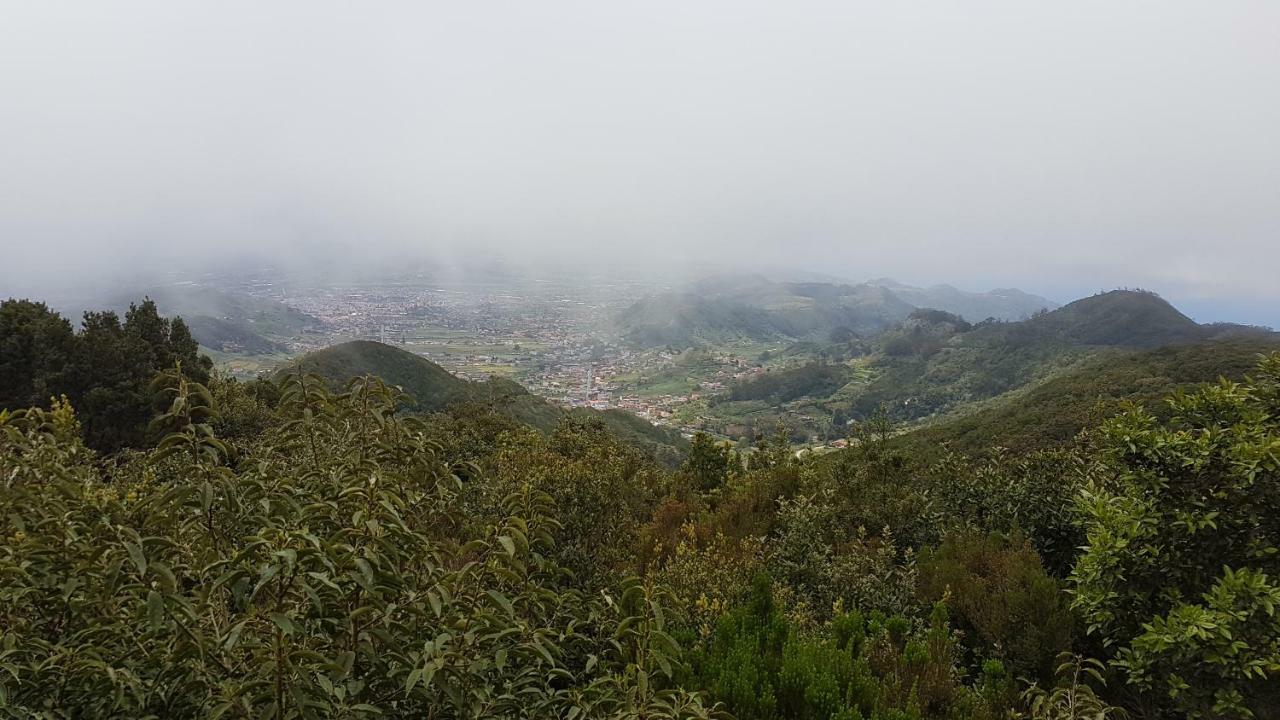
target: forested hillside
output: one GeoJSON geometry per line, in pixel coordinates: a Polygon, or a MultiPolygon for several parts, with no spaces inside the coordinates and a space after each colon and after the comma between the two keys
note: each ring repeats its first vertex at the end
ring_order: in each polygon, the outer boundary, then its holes
{"type": "Polygon", "coordinates": [[[1171,393],[1219,378],[1240,381],[1255,367],[1259,358],[1280,348],[1280,339],[1240,339],[1172,346],[1140,352],[1105,352],[1024,391],[1011,393],[960,416],[908,433],[901,440],[934,450],[946,447],[974,454],[997,447],[1019,451],[1043,449],[1068,444],[1077,433],[1123,410],[1131,402],[1164,419],[1170,415],[1171,407],[1163,400],[1171,393]]]}
{"type": "Polygon", "coordinates": [[[802,428],[801,436],[829,434],[830,427],[883,412],[899,423],[948,423],[936,438],[974,434],[969,451],[996,440],[1035,445],[1034,437],[1049,436],[1057,443],[1085,426],[1084,407],[1100,397],[1118,398],[1141,394],[1148,401],[1172,391],[1180,384],[1211,381],[1222,375],[1237,378],[1259,353],[1280,347],[1280,335],[1266,329],[1224,324],[1198,325],[1156,294],[1140,291],[1114,291],[1090,297],[1022,321],[971,323],[958,316],[938,310],[916,309],[903,321],[868,340],[855,338],[829,343],[799,343],[788,348],[768,372],[735,383],[709,403],[706,428],[725,432],[729,427],[764,426],[780,421],[802,428]],[[1167,368],[1163,362],[1144,368],[1154,347],[1178,357],[1179,369],[1167,368]],[[1134,374],[1149,369],[1139,393],[1134,374]],[[1082,393],[1095,383],[1097,392],[1086,398],[1082,393]]]}
{"type": "MultiPolygon", "coordinates": [[[[252,355],[275,353],[284,349],[283,343],[314,331],[324,325],[320,320],[278,301],[187,283],[179,285],[157,287],[145,292],[146,296],[155,302],[159,311],[167,315],[181,316],[189,325],[196,340],[210,350],[252,355]]],[[[132,297],[124,297],[109,304],[122,309],[132,301],[132,297]]]]}

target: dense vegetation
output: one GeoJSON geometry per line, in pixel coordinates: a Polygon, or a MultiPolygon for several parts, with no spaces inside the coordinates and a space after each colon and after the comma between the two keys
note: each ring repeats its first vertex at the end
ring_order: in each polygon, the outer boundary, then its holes
{"type": "Polygon", "coordinates": [[[113,311],[85,313],[78,331],[65,319],[42,303],[25,300],[7,300],[0,304],[0,409],[14,410],[31,406],[47,407],[52,397],[65,396],[77,407],[87,446],[106,453],[129,447],[139,447],[153,439],[147,428],[154,413],[155,394],[149,386],[158,371],[179,365],[186,376],[198,382],[207,381],[212,362],[199,354],[197,344],[181,317],[170,320],[160,316],[150,299],[130,306],[123,320],[113,311]]]}
{"type": "Polygon", "coordinates": [[[729,401],[761,400],[777,403],[785,402],[802,397],[816,395],[830,395],[848,382],[848,369],[842,366],[820,362],[813,362],[764,374],[755,378],[733,384],[725,395],[729,401]]]}
{"type": "Polygon", "coordinates": [[[832,337],[829,342],[800,342],[771,358],[772,371],[757,380],[737,383],[708,403],[704,428],[730,437],[782,421],[801,431],[797,435],[825,439],[851,419],[864,419],[882,409],[899,422],[933,426],[920,431],[929,452],[948,440],[970,453],[996,445],[1024,449],[1056,445],[1117,410],[1121,398],[1153,403],[1182,384],[1211,381],[1222,375],[1238,379],[1259,352],[1280,347],[1280,335],[1261,328],[1197,324],[1151,292],[1113,290],[1016,322],[983,321],[975,324],[945,311],[921,308],[873,338],[832,337]],[[1100,398],[1108,403],[1096,413],[1094,406],[1100,398]]]}
{"type": "MultiPolygon", "coordinates": [[[[1065,444],[1055,430],[1016,452],[984,448],[967,456],[903,443],[888,413],[873,413],[851,427],[849,449],[817,459],[797,459],[784,431],[761,439],[746,453],[697,434],[674,470],[595,415],[561,414],[550,429],[535,428],[490,400],[463,395],[427,409],[367,374],[336,387],[333,378],[297,372],[251,384],[192,372],[190,358],[170,355],[177,321],[162,321],[169,334],[148,333],[155,371],[145,380],[149,428],[129,447],[88,448],[88,417],[69,399],[46,400],[56,374],[44,338],[74,347],[79,334],[39,305],[5,305],[5,395],[35,407],[0,410],[0,710],[15,717],[795,718],[829,720],[1169,718],[1272,718],[1280,707],[1280,353],[1258,360],[1256,343],[1214,344],[1233,364],[1252,354],[1251,377],[1190,388],[1161,405],[1120,407],[1065,444]]],[[[1177,385],[1197,372],[1182,348],[1132,355],[1087,391],[1149,400],[1145,372],[1177,385]]],[[[120,326],[121,343],[136,337],[153,307],[120,326]]],[[[917,315],[920,324],[961,323],[957,318],[917,315]]]]}
{"type": "Polygon", "coordinates": [[[1163,400],[1166,395],[1222,376],[1238,382],[1256,365],[1259,355],[1276,351],[1280,344],[1276,340],[1243,338],[1216,342],[1169,346],[1153,350],[1134,352],[1112,351],[1099,354],[1022,391],[1012,393],[984,406],[980,412],[968,413],[906,434],[901,441],[912,446],[912,452],[933,453],[945,447],[975,455],[997,446],[1020,452],[1059,446],[1070,442],[1079,432],[1121,411],[1127,403],[1135,403],[1166,419],[1172,410],[1163,400]]]}

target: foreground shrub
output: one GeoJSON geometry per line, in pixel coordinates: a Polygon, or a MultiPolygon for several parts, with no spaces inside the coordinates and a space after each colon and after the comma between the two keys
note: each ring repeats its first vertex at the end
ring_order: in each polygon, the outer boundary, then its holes
{"type": "Polygon", "coordinates": [[[953,608],[968,645],[985,657],[998,658],[1017,676],[1051,679],[1060,654],[1070,647],[1072,620],[1064,595],[1057,582],[1045,573],[1038,556],[1025,539],[1017,536],[1011,539],[996,535],[958,534],[949,537],[937,548],[922,554],[919,564],[921,601],[934,602],[946,599],[949,607],[953,608]]]}
{"type": "Polygon", "coordinates": [[[794,719],[799,720],[912,720],[922,718],[997,718],[1010,706],[1012,686],[999,663],[989,664],[977,687],[964,686],[955,662],[958,649],[946,620],[946,610],[939,605],[925,626],[916,628],[906,617],[840,611],[820,632],[812,636],[798,631],[775,606],[769,580],[759,577],[748,602],[724,615],[708,644],[691,657],[691,672],[685,686],[704,687],[740,720],[794,719]]]}
{"type": "Polygon", "coordinates": [[[1088,544],[1073,573],[1076,608],[1110,653],[1111,663],[1146,702],[1192,718],[1275,717],[1280,711],[1280,488],[1280,355],[1273,355],[1261,363],[1256,380],[1242,384],[1223,382],[1171,400],[1173,418],[1165,424],[1138,408],[1107,423],[1100,433],[1102,471],[1081,501],[1088,544]]]}
{"type": "Polygon", "coordinates": [[[456,512],[460,483],[416,421],[395,416],[395,396],[377,381],[358,381],[344,396],[332,397],[316,379],[296,378],[286,383],[278,411],[283,420],[230,469],[226,463],[229,448],[213,435],[210,392],[173,374],[158,385],[172,403],[156,427],[171,430],[157,451],[125,460],[106,478],[95,457],[81,445],[75,414],[63,403],[50,410],[0,414],[0,669],[0,712],[39,717],[433,717],[703,717],[708,714],[696,697],[662,689],[679,662],[679,650],[665,632],[662,589],[632,580],[615,592],[585,597],[571,589],[554,557],[551,498],[526,484],[502,498],[503,519],[469,531],[456,512]]]}

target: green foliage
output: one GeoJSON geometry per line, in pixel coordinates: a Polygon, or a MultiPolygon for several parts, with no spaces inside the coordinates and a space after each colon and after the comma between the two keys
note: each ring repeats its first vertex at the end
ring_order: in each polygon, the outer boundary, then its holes
{"type": "Polygon", "coordinates": [[[777,581],[794,595],[791,612],[795,618],[826,620],[836,607],[853,607],[897,613],[908,611],[912,606],[916,578],[913,555],[908,551],[900,555],[891,532],[885,530],[880,536],[868,536],[865,529],[850,526],[842,522],[836,505],[824,498],[802,496],[780,502],[776,526],[767,549],[767,566],[777,581]]]}
{"type": "Polygon", "coordinates": [[[1084,658],[1065,652],[1059,656],[1059,664],[1056,670],[1056,682],[1049,691],[1035,685],[1027,689],[1024,695],[1031,720],[1102,720],[1125,717],[1123,710],[1111,706],[1097,696],[1089,681],[1105,687],[1104,664],[1094,659],[1084,658]]]}
{"type": "Polygon", "coordinates": [[[504,436],[492,454],[476,461],[484,481],[467,483],[462,506],[471,518],[494,518],[500,515],[502,498],[524,485],[549,496],[556,527],[548,532],[555,542],[554,559],[575,575],[579,584],[589,589],[628,573],[633,567],[639,527],[647,519],[666,478],[652,459],[636,448],[613,437],[601,422],[566,419],[549,438],[529,432],[504,436]]]}
{"type": "Polygon", "coordinates": [[[555,561],[553,499],[525,483],[500,500],[501,518],[473,525],[458,513],[462,485],[427,438],[422,421],[396,417],[396,395],[376,381],[361,380],[336,397],[315,377],[286,380],[278,407],[281,419],[232,467],[227,446],[213,436],[212,392],[174,372],[157,382],[169,404],[157,424],[171,431],[155,452],[127,457],[108,480],[78,439],[79,426],[68,405],[0,414],[0,513],[6,528],[0,548],[0,708],[19,716],[66,717],[682,717],[709,716],[698,698],[666,688],[680,653],[665,631],[662,590],[649,585],[625,584],[618,600],[579,593],[555,561]]]}
{"type": "Polygon", "coordinates": [[[938,548],[923,553],[919,560],[919,591],[924,602],[945,601],[955,612],[968,644],[980,657],[997,658],[1016,676],[1051,679],[1058,655],[1070,648],[1072,619],[1058,583],[1046,574],[1036,553],[1023,538],[1008,539],[997,535],[964,534],[948,536],[938,548]]]}
{"type": "Polygon", "coordinates": [[[767,578],[759,577],[748,602],[725,615],[704,650],[693,655],[689,683],[705,688],[740,720],[818,719],[912,720],[922,718],[995,718],[1007,707],[1007,679],[995,665],[977,690],[960,684],[954,663],[956,644],[945,620],[945,611],[939,607],[925,626],[916,628],[908,618],[874,613],[865,618],[859,612],[839,613],[814,636],[801,633],[789,623],[774,602],[767,578]]]}
{"type": "Polygon", "coordinates": [[[807,396],[826,396],[836,391],[849,381],[849,370],[844,366],[817,361],[798,366],[767,372],[750,379],[735,383],[728,389],[727,398],[732,401],[764,400],[774,404],[786,402],[807,396]]]}
{"type": "Polygon", "coordinates": [[[680,468],[681,473],[688,479],[692,488],[701,492],[707,492],[722,487],[742,471],[742,460],[727,442],[718,443],[705,433],[699,432],[694,435],[690,448],[680,468]]]}
{"type": "Polygon", "coordinates": [[[56,394],[76,339],[71,324],[44,304],[27,300],[8,300],[0,304],[0,408],[14,409],[46,404],[56,394]]]}
{"type": "Polygon", "coordinates": [[[1080,501],[1088,545],[1073,571],[1075,606],[1111,654],[1112,663],[1133,688],[1192,717],[1252,717],[1278,711],[1274,688],[1280,673],[1280,584],[1280,413],[1280,354],[1263,360],[1254,380],[1241,384],[1226,381],[1171,399],[1173,419],[1163,424],[1143,409],[1135,409],[1104,424],[1099,437],[1102,471],[1080,501]]]}
{"type": "Polygon", "coordinates": [[[942,531],[995,532],[1025,536],[1053,576],[1065,577],[1073,565],[1083,539],[1073,503],[1083,485],[1088,463],[1079,453],[1068,451],[1045,451],[1019,456],[993,451],[985,459],[976,461],[952,454],[926,467],[924,483],[931,501],[931,513],[942,531]]]}
{"type": "Polygon", "coordinates": [[[150,299],[129,307],[123,324],[114,312],[86,312],[80,332],[72,334],[70,323],[41,303],[10,299],[0,304],[0,407],[12,410],[47,404],[52,396],[66,395],[79,411],[87,446],[104,453],[145,446],[153,437],[146,431],[157,400],[149,386],[156,373],[180,365],[186,376],[199,383],[207,382],[212,362],[199,354],[197,345],[181,318],[167,319],[159,315],[150,299]]]}

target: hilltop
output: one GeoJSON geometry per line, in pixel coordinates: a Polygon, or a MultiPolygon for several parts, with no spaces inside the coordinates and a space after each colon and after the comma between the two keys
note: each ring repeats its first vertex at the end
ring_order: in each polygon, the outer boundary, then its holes
{"type": "Polygon", "coordinates": [[[327,379],[332,387],[340,387],[352,378],[372,375],[402,389],[410,398],[406,409],[415,412],[441,412],[460,405],[472,404],[486,406],[546,433],[552,431],[566,417],[600,421],[616,435],[670,461],[688,444],[678,433],[655,426],[629,413],[617,410],[601,411],[588,408],[565,410],[533,394],[514,381],[495,377],[483,382],[473,382],[459,378],[432,361],[399,348],[373,341],[358,340],[346,342],[302,355],[276,371],[276,377],[298,372],[317,374],[327,379]]]}
{"type": "Polygon", "coordinates": [[[1233,326],[1199,325],[1154,293],[1119,289],[1079,300],[1053,311],[1042,313],[1025,321],[1006,323],[992,322],[958,326],[922,320],[909,321],[883,336],[874,367],[878,376],[854,404],[854,410],[863,415],[882,403],[890,406],[892,414],[903,419],[913,419],[949,410],[960,404],[993,397],[1042,380],[1069,365],[1106,350],[1137,350],[1204,342],[1231,337],[1268,337],[1270,332],[1233,326]]]}

